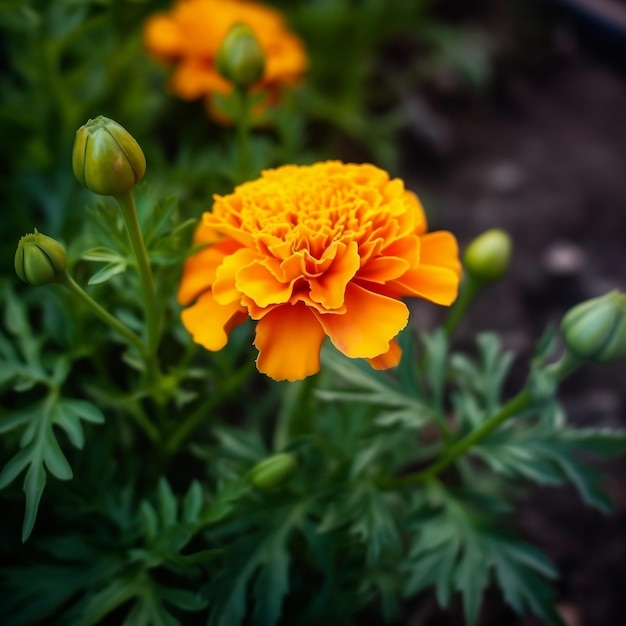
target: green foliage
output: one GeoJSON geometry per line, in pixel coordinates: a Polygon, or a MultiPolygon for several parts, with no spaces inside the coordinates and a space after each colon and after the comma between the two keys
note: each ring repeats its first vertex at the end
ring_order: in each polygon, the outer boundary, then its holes
{"type": "Polygon", "coordinates": [[[483,593],[493,577],[506,600],[519,614],[529,610],[547,623],[563,625],[554,607],[554,592],[546,585],[546,581],[558,577],[554,567],[539,550],[516,540],[494,523],[493,516],[502,505],[499,501],[491,502],[484,498],[472,500],[471,496],[461,499],[436,486],[430,488],[416,500],[411,526],[415,537],[404,565],[407,577],[404,592],[410,596],[430,585],[435,586],[438,601],[441,606],[447,606],[454,592],[461,592],[466,623],[471,626],[477,623],[483,593]],[[485,516],[485,511],[491,513],[491,517],[485,516]]]}
{"type": "Polygon", "coordinates": [[[0,335],[4,377],[3,384],[14,382],[13,389],[28,390],[36,385],[48,388],[42,397],[31,404],[3,416],[0,422],[0,434],[20,431],[19,450],[4,466],[0,473],[0,489],[5,488],[26,469],[23,487],[26,498],[26,507],[22,532],[22,541],[26,540],[32,532],[41,498],[45,487],[48,472],[59,480],[69,480],[74,475],[58,440],[54,427],[61,429],[75,448],[83,449],[85,438],[82,421],[98,424],[104,422],[104,416],[98,407],[82,399],[64,398],[61,394],[61,389],[67,378],[71,361],[66,354],[60,353],[52,361],[47,353],[45,364],[40,343],[35,340],[33,331],[29,324],[24,305],[8,288],[5,292],[5,325],[19,347],[19,352],[14,349],[5,336],[0,335]]]}

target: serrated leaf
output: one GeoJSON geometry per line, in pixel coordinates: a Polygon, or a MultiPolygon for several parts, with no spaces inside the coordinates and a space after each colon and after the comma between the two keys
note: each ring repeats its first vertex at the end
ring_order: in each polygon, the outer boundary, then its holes
{"type": "Polygon", "coordinates": [[[103,283],[109,280],[115,276],[123,272],[127,269],[127,262],[114,262],[106,265],[93,275],[92,275],[88,281],[88,285],[94,285],[103,283]]]}
{"type": "Polygon", "coordinates": [[[207,603],[205,599],[198,593],[185,589],[177,589],[161,586],[159,589],[160,594],[164,601],[183,610],[193,612],[203,609],[207,603]]]}
{"type": "Polygon", "coordinates": [[[4,321],[5,325],[11,334],[20,337],[28,335],[32,335],[32,331],[28,322],[28,316],[24,304],[15,294],[11,289],[4,289],[5,300],[4,321]]]}
{"type": "Polygon", "coordinates": [[[443,394],[446,379],[447,363],[448,341],[445,332],[441,329],[429,334],[422,334],[421,339],[424,349],[424,371],[432,399],[433,406],[438,410],[442,410],[443,394]]]}
{"type": "Polygon", "coordinates": [[[250,491],[250,487],[248,483],[242,482],[234,482],[222,488],[215,498],[202,512],[198,523],[203,526],[212,524],[222,519],[232,511],[235,501],[250,491]]]}
{"type": "Polygon", "coordinates": [[[161,477],[159,480],[157,489],[158,497],[159,513],[164,527],[174,524],[176,522],[178,513],[178,503],[173,493],[169,484],[165,478],[161,477]]]}
{"type": "Polygon", "coordinates": [[[596,428],[583,428],[581,429],[568,429],[561,433],[561,438],[571,443],[571,445],[582,452],[593,454],[603,458],[609,458],[624,454],[626,454],[626,430],[622,429],[596,428]]]}
{"type": "Polygon", "coordinates": [[[514,424],[508,423],[471,450],[486,462],[494,471],[510,477],[523,477],[541,484],[559,485],[569,481],[575,486],[581,498],[586,504],[606,513],[612,511],[612,502],[601,486],[602,474],[578,458],[579,452],[594,452],[594,446],[601,451],[606,444],[607,456],[619,453],[626,440],[623,432],[617,431],[614,439],[606,433],[595,429],[579,431],[563,426],[561,414],[555,406],[547,405],[537,418],[520,419],[514,424]]]}
{"type": "Polygon", "coordinates": [[[321,352],[322,366],[330,369],[342,379],[356,387],[385,392],[389,387],[373,373],[376,371],[369,368],[368,372],[358,365],[358,361],[354,361],[345,357],[332,348],[327,345],[323,345],[321,352]]]}
{"type": "Polygon", "coordinates": [[[492,540],[492,546],[488,558],[489,562],[494,568],[496,580],[506,601],[519,613],[523,613],[527,607],[536,615],[550,624],[557,626],[565,626],[555,607],[554,594],[551,588],[546,586],[534,567],[530,568],[525,566],[527,562],[518,560],[519,549],[511,550],[506,542],[492,540]]]}
{"type": "Polygon", "coordinates": [[[2,434],[29,423],[41,410],[41,404],[35,404],[14,412],[0,419],[0,434],[2,434]]]}
{"type": "Polygon", "coordinates": [[[25,493],[25,512],[22,530],[22,541],[25,542],[32,532],[36,518],[39,505],[46,483],[46,474],[42,464],[32,464],[26,474],[23,488],[25,493]]]}
{"type": "Polygon", "coordinates": [[[40,353],[40,349],[41,339],[32,330],[28,321],[29,318],[24,304],[12,290],[7,288],[4,292],[5,300],[4,320],[7,330],[16,338],[19,349],[23,357],[27,364],[36,368],[41,372],[40,353]]]}
{"type": "Polygon", "coordinates": [[[0,489],[3,489],[11,483],[30,463],[31,453],[29,449],[20,451],[8,461],[0,473],[0,489]]]}
{"type": "Polygon", "coordinates": [[[190,524],[194,524],[198,521],[204,500],[204,496],[202,488],[200,484],[196,479],[191,484],[187,492],[183,501],[182,520],[183,521],[190,524]]]}
{"type": "Polygon", "coordinates": [[[116,263],[125,262],[125,259],[115,250],[102,246],[94,248],[88,250],[81,255],[82,259],[90,261],[116,263]]]}
{"type": "Polygon", "coordinates": [[[47,433],[46,440],[46,445],[43,454],[43,461],[47,470],[54,476],[60,480],[70,480],[73,476],[72,470],[55,437],[51,430],[47,433]]]}
{"type": "Polygon", "coordinates": [[[464,546],[464,551],[455,573],[455,589],[463,594],[463,608],[467,626],[474,626],[477,622],[483,594],[489,582],[489,570],[484,565],[486,555],[477,543],[471,542],[464,546]]]}
{"type": "MultiPolygon", "coordinates": [[[[552,624],[562,624],[554,608],[554,592],[549,583],[556,575],[556,570],[539,550],[495,530],[494,520],[471,500],[462,500],[436,486],[439,505],[435,506],[436,514],[417,516],[413,523],[416,535],[406,560],[402,567],[406,577],[405,593],[412,595],[430,584],[436,587],[438,600],[444,607],[449,601],[452,590],[462,593],[465,619],[468,626],[474,626],[477,621],[483,594],[493,573],[508,603],[519,613],[530,611],[552,624]]],[[[427,506],[427,511],[434,506],[423,501],[420,506],[427,506]]],[[[493,507],[487,506],[484,510],[489,511],[493,507]]]]}
{"type": "Polygon", "coordinates": [[[578,461],[574,458],[569,458],[568,451],[559,454],[555,451],[550,451],[555,463],[559,466],[565,476],[576,488],[581,498],[587,505],[595,508],[603,513],[608,514],[613,510],[613,504],[610,498],[599,485],[602,475],[599,471],[578,461]]]}
{"type": "Polygon", "coordinates": [[[275,626],[281,613],[283,600],[288,588],[288,577],[289,555],[287,549],[287,542],[293,527],[300,522],[300,510],[274,510],[269,521],[256,531],[242,536],[229,551],[229,558],[224,569],[212,580],[207,589],[209,601],[209,626],[239,626],[246,614],[246,593],[253,577],[256,575],[252,588],[255,604],[252,617],[253,624],[260,626],[275,626]]]}
{"type": "Polygon", "coordinates": [[[136,587],[129,581],[122,578],[114,579],[102,589],[95,593],[91,593],[84,605],[82,614],[74,626],[94,626],[102,621],[103,618],[123,604],[134,597],[137,592],[136,587]]]}
{"type": "Polygon", "coordinates": [[[26,506],[23,530],[24,541],[29,536],[32,530],[42,493],[46,483],[46,469],[59,480],[68,480],[72,478],[72,470],[56,438],[53,427],[57,423],[69,433],[70,441],[75,444],[82,444],[82,429],[78,426],[68,426],[72,419],[84,418],[93,421],[99,421],[103,419],[99,409],[87,402],[79,400],[62,400],[53,393],[43,400],[15,415],[6,422],[3,426],[14,428],[20,426],[25,427],[20,438],[21,449],[6,465],[0,473],[0,488],[4,488],[22,471],[27,468],[24,484],[26,499],[26,506]]]}
{"type": "Polygon", "coordinates": [[[253,596],[255,600],[255,606],[253,614],[253,623],[257,626],[271,626],[277,623],[281,615],[283,600],[289,588],[288,574],[290,557],[284,541],[284,537],[278,535],[273,543],[267,547],[268,554],[264,561],[264,566],[260,570],[253,584],[253,596]]]}
{"type": "Polygon", "coordinates": [[[383,494],[373,487],[369,487],[362,491],[361,501],[355,507],[358,512],[357,518],[350,527],[350,533],[359,536],[365,545],[366,563],[370,566],[377,564],[385,552],[396,554],[400,549],[400,535],[393,509],[392,494],[383,494]]]}
{"type": "Polygon", "coordinates": [[[156,538],[158,531],[158,517],[154,508],[147,500],[143,500],[140,505],[139,510],[141,521],[147,540],[152,541],[156,538]]]}
{"type": "Polygon", "coordinates": [[[191,540],[192,534],[188,528],[184,524],[176,523],[164,529],[158,537],[155,545],[155,549],[159,554],[168,555],[177,553],[191,540]]]}
{"type": "Polygon", "coordinates": [[[72,399],[64,399],[61,404],[61,408],[72,412],[85,421],[96,424],[104,423],[105,418],[101,410],[92,403],[84,400],[72,399]]]}
{"type": "Polygon", "coordinates": [[[62,412],[62,408],[55,419],[55,424],[62,428],[64,430],[73,446],[82,450],[85,442],[84,435],[84,431],[80,419],[76,414],[68,412],[62,412]]]}
{"type": "Polygon", "coordinates": [[[235,459],[255,463],[267,456],[267,451],[260,438],[257,433],[222,427],[215,429],[214,434],[221,445],[223,452],[235,459]]]}

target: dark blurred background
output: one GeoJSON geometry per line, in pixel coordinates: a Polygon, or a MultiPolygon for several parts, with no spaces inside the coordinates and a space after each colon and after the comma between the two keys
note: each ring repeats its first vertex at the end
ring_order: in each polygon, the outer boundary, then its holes
{"type": "MultiPolygon", "coordinates": [[[[483,82],[473,87],[455,71],[438,72],[408,104],[413,113],[414,129],[401,138],[404,174],[424,200],[434,225],[455,231],[462,245],[487,228],[506,228],[514,238],[515,252],[510,275],[477,301],[460,328],[460,341],[470,349],[476,330],[497,329],[507,346],[520,354],[510,385],[513,389],[525,379],[525,358],[547,323],[558,324],[565,311],[577,302],[626,285],[626,3],[622,0],[533,0],[494,2],[443,2],[439,8],[446,22],[474,33],[483,56],[483,82]]],[[[516,519],[523,536],[543,547],[563,574],[559,583],[562,615],[569,626],[620,625],[626,612],[626,462],[622,460],[603,467],[608,473],[607,486],[616,503],[616,514],[609,518],[585,508],[572,489],[536,489],[516,519]]],[[[561,394],[570,422],[582,425],[626,426],[625,399],[626,363],[586,367],[566,383],[561,394]]],[[[439,616],[434,598],[426,598],[402,623],[412,626],[463,623],[461,618],[439,616]]],[[[517,618],[502,608],[499,597],[492,597],[480,624],[497,626],[537,623],[517,618]]],[[[431,323],[431,311],[419,310],[423,323],[431,323]]]]}

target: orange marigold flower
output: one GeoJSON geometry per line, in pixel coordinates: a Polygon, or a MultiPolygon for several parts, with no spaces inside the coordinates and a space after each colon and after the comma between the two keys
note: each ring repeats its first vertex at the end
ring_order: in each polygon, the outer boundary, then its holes
{"type": "Polygon", "coordinates": [[[144,43],[149,52],[160,60],[177,63],[170,83],[173,92],[185,100],[207,97],[214,93],[227,94],[232,88],[231,84],[220,75],[215,66],[215,57],[222,43],[232,26],[238,23],[244,23],[251,27],[259,41],[265,55],[265,72],[257,87],[269,91],[270,96],[276,96],[280,87],[296,83],[307,69],[307,57],[301,40],[287,27],[281,14],[274,9],[259,3],[243,0],[179,0],[170,13],[160,13],[149,18],[145,26],[144,43]]]}
{"type": "Polygon", "coordinates": [[[416,195],[405,189],[403,182],[371,164],[346,164],[335,161],[306,166],[289,165],[265,171],[259,179],[239,185],[231,195],[216,196],[212,212],[205,212],[196,232],[195,243],[208,245],[187,260],[178,292],[179,303],[189,305],[182,313],[183,322],[195,341],[210,350],[219,350],[227,343],[229,331],[248,316],[257,321],[254,345],[259,351],[257,369],[276,379],[298,380],[319,371],[321,343],[327,335],[338,350],[349,357],[368,359],[374,368],[384,369],[397,364],[402,353],[394,338],[407,325],[409,310],[400,299],[410,295],[448,306],[455,300],[461,273],[457,242],[452,233],[441,231],[428,233],[424,212],[416,195]]]}

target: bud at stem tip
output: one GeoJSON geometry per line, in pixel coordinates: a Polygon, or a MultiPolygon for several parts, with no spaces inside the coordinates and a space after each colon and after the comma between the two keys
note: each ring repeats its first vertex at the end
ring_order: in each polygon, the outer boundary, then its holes
{"type": "Polygon", "coordinates": [[[35,229],[34,233],[27,234],[20,239],[14,259],[15,270],[19,278],[26,283],[35,286],[40,286],[55,282],[65,273],[66,265],[66,253],[62,244],[52,238],[40,233],[35,229]]]}
{"type": "Polygon", "coordinates": [[[118,195],[128,192],[143,178],[146,168],[145,156],[136,140],[118,123],[104,116],[90,120],[77,131],[72,156],[72,165],[74,173],[79,182],[95,193],[102,195],[118,195]]]}
{"type": "Polygon", "coordinates": [[[491,283],[503,277],[509,269],[512,252],[512,244],[510,236],[505,231],[498,229],[491,229],[476,237],[467,247],[464,254],[463,263],[466,270],[473,277],[484,283],[491,283]]]}
{"type": "Polygon", "coordinates": [[[239,23],[232,26],[217,52],[216,61],[216,67],[222,76],[240,88],[247,88],[262,78],[265,70],[265,57],[260,44],[253,30],[247,24],[239,23]]]}
{"type": "Polygon", "coordinates": [[[576,356],[585,360],[603,363],[611,362],[626,356],[626,295],[616,290],[599,297],[591,299],[575,306],[564,317],[561,326],[561,330],[566,347],[576,356]]]}

